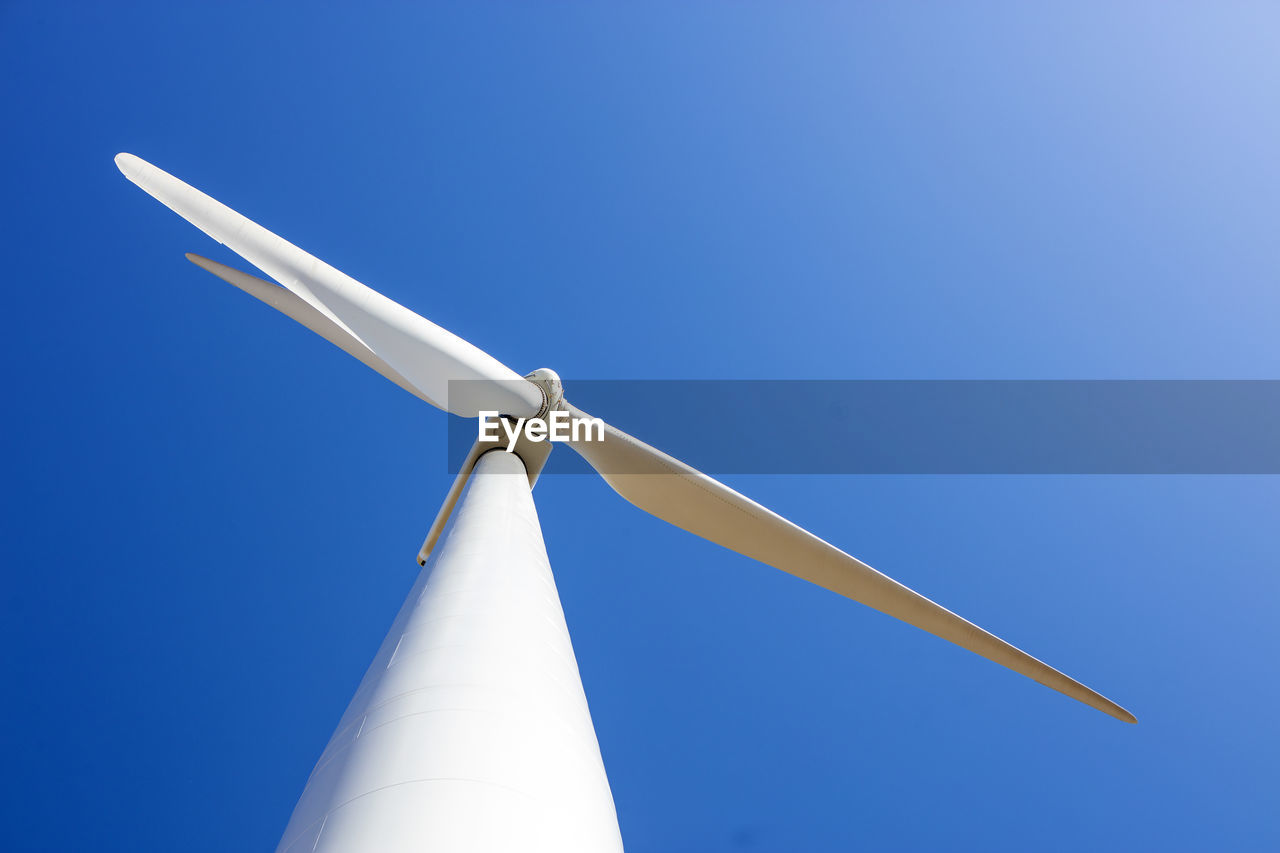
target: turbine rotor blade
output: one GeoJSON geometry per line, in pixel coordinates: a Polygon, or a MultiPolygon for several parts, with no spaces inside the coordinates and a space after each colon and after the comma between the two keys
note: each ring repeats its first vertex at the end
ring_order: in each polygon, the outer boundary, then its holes
{"type": "Polygon", "coordinates": [[[440,408],[445,408],[426,396],[358,339],[307,302],[283,287],[195,254],[189,252],[184,256],[192,263],[274,308],[320,336],[416,397],[440,408]]]}
{"type": "Polygon", "coordinates": [[[535,415],[544,404],[541,390],[478,348],[339,271],[189,185],[133,155],[121,153],[114,160],[124,176],[192,224],[252,263],[379,357],[431,401],[457,415],[474,418],[480,410],[494,410],[521,418],[535,415]],[[449,380],[471,380],[455,387],[455,399],[449,399],[449,380]]]}
{"type": "MultiPolygon", "coordinates": [[[[1100,694],[890,578],[711,477],[605,423],[605,441],[580,440],[567,442],[626,500],[650,514],[705,539],[806,580],[924,630],[1034,680],[1124,722],[1137,722],[1133,714],[1100,694]]],[[[573,420],[591,417],[566,404],[573,420]]]]}

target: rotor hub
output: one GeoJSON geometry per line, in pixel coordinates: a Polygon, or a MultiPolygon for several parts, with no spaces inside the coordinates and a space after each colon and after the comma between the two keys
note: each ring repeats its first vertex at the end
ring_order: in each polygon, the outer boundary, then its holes
{"type": "Polygon", "coordinates": [[[563,384],[557,373],[549,368],[538,368],[524,377],[541,390],[543,398],[543,403],[536,417],[544,420],[550,412],[560,408],[563,400],[563,384]]]}

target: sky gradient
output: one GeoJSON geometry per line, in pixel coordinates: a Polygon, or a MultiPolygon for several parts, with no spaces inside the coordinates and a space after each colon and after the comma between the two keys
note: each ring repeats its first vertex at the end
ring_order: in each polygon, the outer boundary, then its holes
{"type": "MultiPolygon", "coordinates": [[[[908,4],[372,4],[358,10],[311,4],[9,3],[0,6],[0,96],[7,122],[1,227],[8,293],[3,617],[5,850],[272,851],[306,779],[417,572],[414,557],[448,484],[445,416],[183,258],[184,251],[247,266],[123,179],[111,158],[125,150],[147,159],[524,372],[545,365],[575,379],[1279,379],[1280,64],[1274,6],[1236,3],[908,4]]],[[[1276,671],[1280,482],[1275,476],[732,476],[733,487],[1130,708],[1142,722],[1127,726],[919,631],[638,513],[595,477],[565,475],[543,479],[534,493],[629,851],[1060,850],[1262,850],[1280,847],[1276,671]]]]}

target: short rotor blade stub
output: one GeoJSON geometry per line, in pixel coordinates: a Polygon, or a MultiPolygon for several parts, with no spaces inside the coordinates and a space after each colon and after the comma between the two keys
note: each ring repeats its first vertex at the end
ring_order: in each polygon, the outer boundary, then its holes
{"type": "Polygon", "coordinates": [[[411,394],[439,408],[445,407],[430,399],[359,340],[292,292],[280,286],[195,254],[188,252],[185,256],[190,262],[276,309],[352,356],[411,394]]]}

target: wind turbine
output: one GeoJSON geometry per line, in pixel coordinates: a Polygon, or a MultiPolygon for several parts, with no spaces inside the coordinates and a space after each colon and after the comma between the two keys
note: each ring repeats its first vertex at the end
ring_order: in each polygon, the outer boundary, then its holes
{"type": "MultiPolygon", "coordinates": [[[[420,850],[601,852],[622,850],[615,810],[532,499],[532,490],[552,446],[523,436],[509,453],[498,443],[475,443],[418,553],[422,571],[307,783],[277,850],[281,853],[420,850]]],[[[120,153],[114,160],[127,179],[275,280],[278,285],[193,254],[186,258],[301,323],[417,397],[456,416],[473,418],[488,410],[509,419],[547,418],[557,411],[580,423],[591,419],[565,399],[559,377],[545,368],[522,377],[483,351],[342,273],[178,179],[133,155],[120,153]]],[[[1127,723],[1137,722],[1130,711],[897,582],[732,489],[606,423],[601,440],[586,429],[567,441],[627,501],[662,520],[932,633],[1127,723]]]]}

